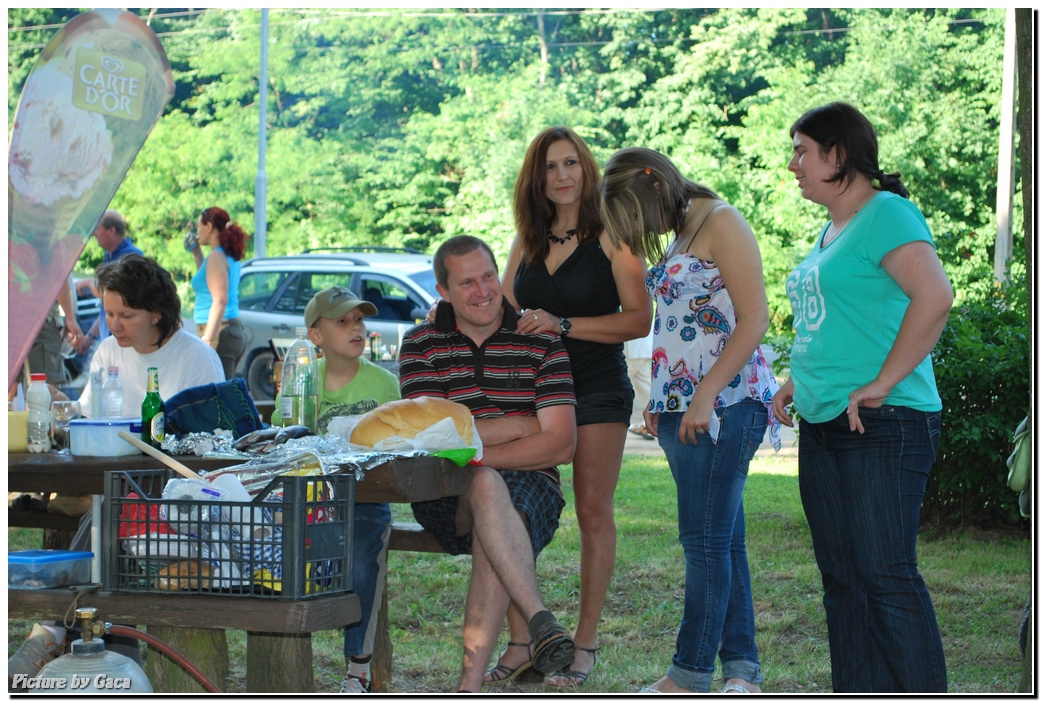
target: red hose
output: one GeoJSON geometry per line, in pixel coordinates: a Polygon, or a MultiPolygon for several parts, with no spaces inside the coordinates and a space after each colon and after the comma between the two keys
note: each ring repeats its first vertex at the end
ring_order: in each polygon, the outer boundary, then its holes
{"type": "Polygon", "coordinates": [[[105,623],[105,628],[107,633],[126,636],[141,640],[147,644],[163,652],[180,665],[200,683],[207,692],[218,693],[223,693],[205,674],[183,656],[161,640],[147,633],[132,627],[105,623]]]}

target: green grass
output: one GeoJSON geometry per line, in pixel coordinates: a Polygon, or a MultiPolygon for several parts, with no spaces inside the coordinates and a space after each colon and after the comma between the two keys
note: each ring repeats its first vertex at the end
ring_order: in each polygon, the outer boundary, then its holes
{"type": "MultiPolygon", "coordinates": [[[[582,692],[629,693],[658,679],[668,668],[682,611],[683,558],[677,539],[674,485],[664,457],[626,456],[616,500],[619,561],[600,627],[601,659],[582,692]]],[[[815,693],[831,691],[827,636],[819,579],[798,494],[795,457],[786,455],[760,455],[753,463],[745,495],[748,547],[757,619],[757,637],[766,693],[815,693]]],[[[1023,607],[1031,588],[1031,543],[1023,534],[970,531],[919,539],[919,566],[932,593],[946,652],[951,693],[1011,693],[1017,690],[1021,666],[1016,635],[1023,607]]],[[[461,664],[462,609],[469,572],[470,558],[391,552],[389,587],[394,651],[393,692],[453,692],[461,664]]],[[[538,570],[545,603],[572,629],[578,606],[578,532],[571,501],[570,469],[561,471],[568,503],[555,539],[540,557],[538,570]]],[[[314,634],[315,682],[319,692],[337,692],[343,669],[341,633],[333,631],[314,634]]],[[[230,692],[244,692],[245,635],[241,632],[229,633],[233,673],[224,686],[230,692]]],[[[38,547],[39,532],[9,528],[10,549],[38,547]]],[[[28,622],[9,621],[9,648],[12,652],[28,630],[28,622]]],[[[504,693],[547,692],[548,688],[540,685],[503,688],[504,693]]],[[[408,505],[395,505],[395,517],[412,520],[408,505]]]]}

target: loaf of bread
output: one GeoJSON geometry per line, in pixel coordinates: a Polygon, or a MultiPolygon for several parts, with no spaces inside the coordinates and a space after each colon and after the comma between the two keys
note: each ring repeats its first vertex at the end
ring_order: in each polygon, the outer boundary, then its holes
{"type": "Polygon", "coordinates": [[[193,560],[182,560],[165,567],[158,572],[155,581],[156,589],[166,591],[207,589],[211,587],[212,581],[212,572],[209,565],[204,563],[200,564],[193,560]]]}
{"type": "Polygon", "coordinates": [[[420,397],[413,399],[405,399],[386,403],[364,414],[358,422],[349,438],[351,442],[358,445],[372,447],[384,439],[391,437],[413,438],[420,432],[446,418],[452,419],[458,432],[467,446],[473,445],[473,422],[471,414],[466,405],[445,399],[433,397],[420,397]]]}

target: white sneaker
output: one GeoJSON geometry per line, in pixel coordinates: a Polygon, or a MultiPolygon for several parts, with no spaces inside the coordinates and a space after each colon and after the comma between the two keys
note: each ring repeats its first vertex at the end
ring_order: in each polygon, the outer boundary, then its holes
{"type": "Polygon", "coordinates": [[[359,678],[349,676],[344,678],[339,691],[342,694],[364,694],[370,692],[359,678]]]}
{"type": "Polygon", "coordinates": [[[16,652],[9,659],[9,687],[15,675],[20,673],[34,678],[42,667],[63,654],[64,640],[60,643],[56,641],[54,635],[41,625],[36,623],[27,637],[16,652]]]}

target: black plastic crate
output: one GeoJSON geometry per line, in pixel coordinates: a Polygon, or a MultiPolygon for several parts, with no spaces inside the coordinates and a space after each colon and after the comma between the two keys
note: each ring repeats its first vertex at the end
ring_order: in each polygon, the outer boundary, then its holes
{"type": "Polygon", "coordinates": [[[169,481],[181,477],[169,469],[107,472],[103,512],[102,567],[104,588],[111,591],[240,596],[286,599],[300,599],[352,591],[355,478],[352,474],[277,477],[250,502],[210,501],[199,499],[162,499],[163,490],[169,481]]]}

